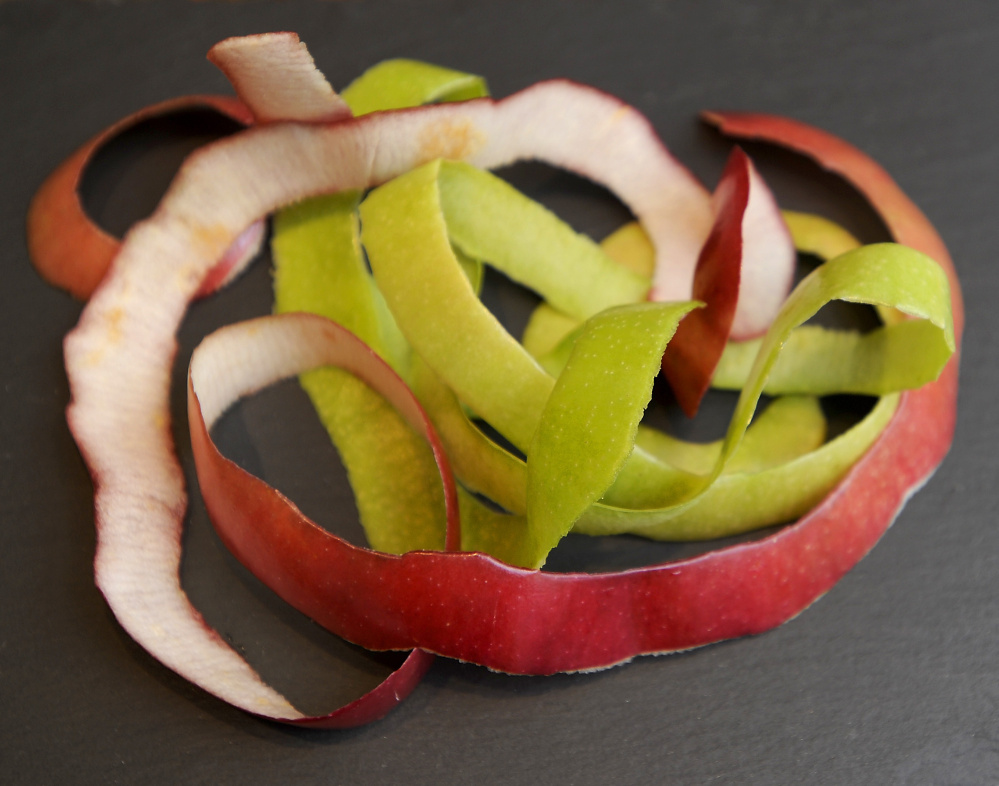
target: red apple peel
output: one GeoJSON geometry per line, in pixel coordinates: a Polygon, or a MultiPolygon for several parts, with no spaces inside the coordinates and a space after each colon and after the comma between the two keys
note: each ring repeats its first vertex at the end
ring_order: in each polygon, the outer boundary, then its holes
{"type": "Polygon", "coordinates": [[[693,417],[710,385],[713,372],[730,336],[740,292],[740,276],[743,260],[743,221],[749,202],[751,164],[747,156],[737,148],[731,155],[715,194],[715,223],[701,251],[693,282],[693,299],[703,302],[705,306],[688,314],[681,323],[663,355],[662,369],[682,409],[688,417],[693,417]]]}
{"type": "MultiPolygon", "coordinates": [[[[95,478],[100,549],[97,561],[98,581],[123,625],[163,660],[164,649],[155,629],[162,621],[146,614],[163,598],[183,618],[179,627],[211,641],[214,635],[190,609],[174,576],[142,597],[119,602],[143,578],[135,567],[151,556],[168,574],[179,557],[179,525],[185,501],[166,425],[166,397],[174,331],[192,295],[203,289],[218,258],[248,224],[287,201],[331,189],[371,185],[432,157],[450,155],[493,167],[530,153],[589,175],[636,199],[628,203],[647,221],[665,258],[665,247],[692,249],[705,212],[662,199],[663,181],[650,176],[647,159],[617,156],[620,169],[585,154],[606,151],[587,131],[595,126],[589,119],[570,129],[581,135],[545,134],[540,122],[529,145],[518,132],[547,107],[554,118],[566,112],[566,93],[550,84],[505,102],[478,102],[458,110],[395,114],[311,132],[292,127],[248,133],[260,153],[277,152],[276,181],[263,186],[241,144],[215,146],[212,153],[193,157],[157,214],[130,235],[114,272],[66,345],[74,401],[69,420],[95,478]],[[99,400],[117,386],[133,385],[138,394],[115,413],[99,400]],[[153,543],[134,543],[128,525],[141,520],[146,531],[160,529],[153,543]],[[233,180],[216,192],[206,181],[215,165],[218,161],[233,180]],[[206,207],[233,193],[239,204],[222,208],[215,221],[203,220],[206,207]],[[398,140],[410,131],[419,144],[371,145],[384,132],[398,140]],[[287,167],[314,165],[317,159],[327,164],[319,173],[287,176],[287,167]],[[152,251],[174,266],[150,267],[143,253],[152,251]],[[695,227],[677,240],[665,228],[695,227]],[[138,468],[125,465],[130,455],[145,455],[138,468]],[[334,164],[325,157],[333,150],[344,156],[334,164]],[[125,452],[100,444],[120,440],[125,452]]],[[[907,396],[909,419],[897,417],[872,451],[822,505],[796,525],[764,541],[688,561],[607,576],[560,576],[515,570],[480,554],[416,553],[397,558],[315,540],[326,552],[322,564],[293,563],[305,553],[287,544],[275,551],[244,545],[254,539],[236,521],[226,540],[253,560],[279,559],[258,567],[267,580],[277,583],[344,635],[377,648],[410,648],[421,643],[452,656],[528,673],[599,668],[644,652],[672,651],[769,628],[792,616],[825,591],[875,543],[914,487],[932,472],[949,445],[956,391],[956,359],[936,384],[907,396]],[[324,589],[318,583],[333,565],[335,581],[354,581],[324,589]],[[362,614],[359,606],[378,610],[375,618],[362,614]],[[306,568],[318,571],[302,584],[306,568]],[[624,605],[607,607],[609,595],[624,605]]],[[[266,690],[262,704],[233,702],[269,717],[293,718],[266,690]]],[[[303,528],[307,540],[318,536],[306,524],[280,511],[271,537],[303,528]]],[[[641,127],[621,104],[611,118],[644,139],[641,127]]],[[[669,162],[669,187],[696,197],[696,191],[669,162]]],[[[212,690],[227,668],[242,669],[230,663],[197,681],[212,690]]],[[[167,644],[165,662],[183,673],[185,666],[167,644]]],[[[411,657],[413,675],[425,666],[425,654],[411,657]]],[[[252,503],[282,506],[264,491],[252,503]]],[[[955,322],[960,326],[959,295],[955,294],[955,322]]],[[[598,100],[594,118],[607,119],[598,100]]]]}
{"type": "MultiPolygon", "coordinates": [[[[951,257],[937,230],[920,209],[877,162],[845,141],[828,132],[790,118],[757,113],[709,111],[702,113],[702,118],[728,136],[773,143],[810,157],[822,167],[843,177],[863,195],[881,217],[895,241],[921,251],[941,264],[948,276],[951,287],[955,333],[959,339],[963,331],[964,313],[960,286],[951,257]]],[[[956,365],[959,359],[956,355],[952,362],[956,365]]]]}
{"type": "MultiPolygon", "coordinates": [[[[238,398],[283,378],[322,365],[335,365],[350,371],[381,393],[430,445],[441,476],[447,525],[446,548],[456,551],[460,546],[457,492],[447,457],[429,418],[405,384],[372,350],[343,328],[323,318],[305,314],[287,314],[229,326],[213,334],[201,344],[192,359],[188,387],[189,409],[198,416],[191,428],[193,451],[199,455],[214,449],[207,434],[211,424],[238,398]],[[207,377],[214,383],[202,387],[200,401],[194,390],[195,377],[207,377]],[[202,399],[209,414],[207,427],[202,416],[202,399]]],[[[344,728],[363,724],[381,718],[412,691],[434,659],[431,654],[414,649],[405,662],[374,690],[327,716],[293,719],[295,724],[326,728],[344,728]]],[[[265,565],[274,558],[273,548],[280,554],[298,550],[292,538],[273,545],[252,524],[267,512],[256,506],[269,498],[254,487],[261,482],[244,473],[246,482],[225,487],[237,496],[225,499],[210,492],[206,500],[211,515],[225,518],[238,512],[249,517],[235,540],[230,540],[224,530],[219,533],[232,552],[243,555],[249,564],[265,565]]],[[[263,566],[258,575],[281,594],[297,598],[305,589],[297,584],[297,570],[276,571],[263,566]]],[[[298,512],[289,501],[276,493],[280,509],[293,515],[298,512]]],[[[216,483],[208,476],[203,481],[204,491],[216,483]]],[[[231,464],[216,453],[222,465],[231,464]]]]}

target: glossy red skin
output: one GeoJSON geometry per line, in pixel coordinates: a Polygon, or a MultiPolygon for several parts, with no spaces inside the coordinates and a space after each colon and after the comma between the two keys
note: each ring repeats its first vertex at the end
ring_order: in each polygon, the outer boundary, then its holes
{"type": "MultiPolygon", "coordinates": [[[[116,136],[144,120],[183,110],[200,107],[211,108],[245,125],[253,123],[252,113],[238,100],[228,96],[196,95],[168,100],[145,108],[119,121],[96,135],[77,150],[51,173],[33,197],[27,216],[27,238],[29,254],[36,268],[45,280],[82,300],[87,300],[100,283],[121,245],[121,241],[103,230],[86,214],[79,196],[79,188],[83,173],[97,151],[116,136]]],[[[261,224],[254,232],[247,231],[242,248],[228,251],[199,294],[207,294],[225,283],[235,269],[242,266],[248,253],[257,248],[244,242],[253,238],[263,239],[263,228],[261,224]]]]}
{"type": "Polygon", "coordinates": [[[738,299],[743,242],[743,220],[749,199],[750,179],[749,158],[737,147],[732,153],[721,178],[716,194],[722,198],[717,208],[715,222],[700,254],[694,276],[692,299],[703,302],[705,306],[690,313],[682,320],[663,357],[662,369],[680,406],[689,418],[696,415],[730,335],[738,299]]]}
{"type": "MultiPolygon", "coordinates": [[[[202,492],[219,534],[240,560],[286,600],[335,633],[371,649],[421,648],[505,672],[536,674],[604,668],[640,654],[671,652],[770,629],[793,617],[826,592],[874,546],[909,497],[930,476],[951,445],[956,412],[958,357],[956,353],[937,381],[902,396],[898,411],[875,444],[819,506],[798,522],[763,540],[708,553],[693,559],[611,574],[556,574],[516,569],[478,553],[413,552],[399,558],[354,547],[323,532],[261,481],[246,474],[216,453],[195,410],[190,419],[202,492]]],[[[825,133],[796,123],[778,142],[812,156],[854,182],[884,216],[895,237],[937,258],[951,278],[955,328],[959,340],[964,313],[953,267],[933,227],[879,166],[855,149],[825,133]]],[[[758,117],[746,120],[740,133],[762,138],[786,120],[758,117]]]]}
{"type": "Polygon", "coordinates": [[[326,715],[299,719],[278,719],[283,723],[305,728],[324,729],[342,729],[358,727],[381,719],[407,698],[429,669],[435,658],[433,654],[420,650],[413,650],[400,667],[393,672],[375,688],[352,702],[326,715]]]}

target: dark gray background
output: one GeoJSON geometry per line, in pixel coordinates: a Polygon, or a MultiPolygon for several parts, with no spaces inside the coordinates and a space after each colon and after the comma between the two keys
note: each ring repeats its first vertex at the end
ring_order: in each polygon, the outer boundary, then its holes
{"type": "MultiPolygon", "coordinates": [[[[0,479],[0,781],[7,783],[528,783],[999,784],[999,696],[996,497],[997,440],[995,343],[999,332],[996,211],[999,204],[999,12],[988,2],[461,2],[0,3],[0,296],[2,393],[0,479]],[[702,108],[752,109],[791,115],[842,135],[879,159],[936,223],[954,255],[967,299],[960,416],[952,455],[870,555],[815,607],[776,631],[678,656],[646,659],[600,674],[538,679],[508,677],[440,659],[409,701],[381,723],[350,732],[302,732],[256,720],[219,703],[158,665],[122,633],[92,584],[91,560],[94,543],[90,480],[62,419],[69,394],[61,364],[61,337],[76,322],[81,306],[39,280],[27,260],[22,223],[30,196],[48,172],[88,136],[143,105],[183,93],[227,91],[223,78],[203,58],[210,45],[224,36],[278,29],[298,31],[335,87],[383,57],[406,55],[485,74],[499,96],[544,77],[566,76],[606,89],[645,111],[675,153],[712,186],[729,146],[694,120],[702,108]]],[[[195,496],[186,543],[184,585],[209,619],[273,681],[307,709],[323,711],[375,684],[393,660],[343,645],[282,605],[241,570],[216,541],[195,496]]],[[[288,491],[330,525],[350,527],[353,514],[333,457],[296,388],[287,386],[251,402],[223,424],[220,438],[232,454],[288,491]],[[317,467],[337,482],[316,482],[317,467]]],[[[88,206],[118,230],[150,208],[193,129],[205,131],[203,120],[151,128],[110,150],[87,179],[88,206]]],[[[751,147],[786,206],[821,207],[871,241],[883,238],[879,224],[847,188],[788,157],[751,147]]],[[[527,167],[515,178],[595,236],[610,230],[620,211],[574,179],[527,167]]],[[[182,333],[181,364],[200,335],[213,326],[269,309],[266,259],[231,291],[195,308],[182,333]]],[[[565,563],[607,568],[635,557],[633,544],[602,550],[572,542],[565,563]]],[[[648,562],[672,552],[651,549],[648,562]]]]}

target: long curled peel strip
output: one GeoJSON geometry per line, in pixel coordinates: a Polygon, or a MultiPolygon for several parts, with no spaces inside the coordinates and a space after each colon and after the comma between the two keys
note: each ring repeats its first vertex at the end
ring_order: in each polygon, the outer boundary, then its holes
{"type": "MultiPolygon", "coordinates": [[[[188,387],[192,442],[195,455],[201,457],[214,450],[207,433],[215,421],[240,398],[288,376],[321,366],[333,365],[354,375],[383,397],[430,446],[439,472],[447,526],[445,545],[450,549],[461,548],[456,490],[447,459],[430,422],[406,386],[382,360],[348,331],[320,317],[302,314],[289,314],[228,326],[204,340],[192,357],[188,387]]],[[[214,462],[201,460],[205,473],[200,477],[212,518],[224,518],[239,509],[247,518],[237,537],[226,537],[229,531],[219,531],[228,548],[254,566],[258,577],[297,606],[308,589],[298,586],[296,573],[270,567],[267,561],[279,554],[265,538],[257,539],[257,521],[268,513],[256,505],[266,498],[255,486],[261,484],[248,476],[242,489],[231,481],[212,476],[211,469],[225,460],[215,452],[214,462]]],[[[369,694],[325,717],[296,719],[299,724],[320,727],[344,727],[366,723],[381,717],[413,690],[433,657],[416,649],[403,665],[369,694]]],[[[279,496],[294,516],[295,507],[279,496]]],[[[284,549],[294,549],[294,544],[284,542],[284,549]]]]}

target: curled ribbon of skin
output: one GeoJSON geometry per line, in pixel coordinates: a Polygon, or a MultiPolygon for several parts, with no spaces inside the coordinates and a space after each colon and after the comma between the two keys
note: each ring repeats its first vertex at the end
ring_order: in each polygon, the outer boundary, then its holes
{"type": "MultiPolygon", "coordinates": [[[[252,114],[240,100],[228,96],[197,95],[171,99],[145,108],[119,121],[93,137],[53,171],[34,196],[27,216],[27,238],[30,256],[37,270],[48,282],[82,300],[88,299],[100,283],[121,246],[121,241],[103,230],[86,214],[78,193],[84,171],[99,149],[124,131],[152,118],[201,107],[213,109],[246,126],[253,121],[252,114]]],[[[265,230],[263,222],[256,222],[237,238],[202,286],[199,296],[207,295],[231,281],[257,255],[265,230]]]]}

